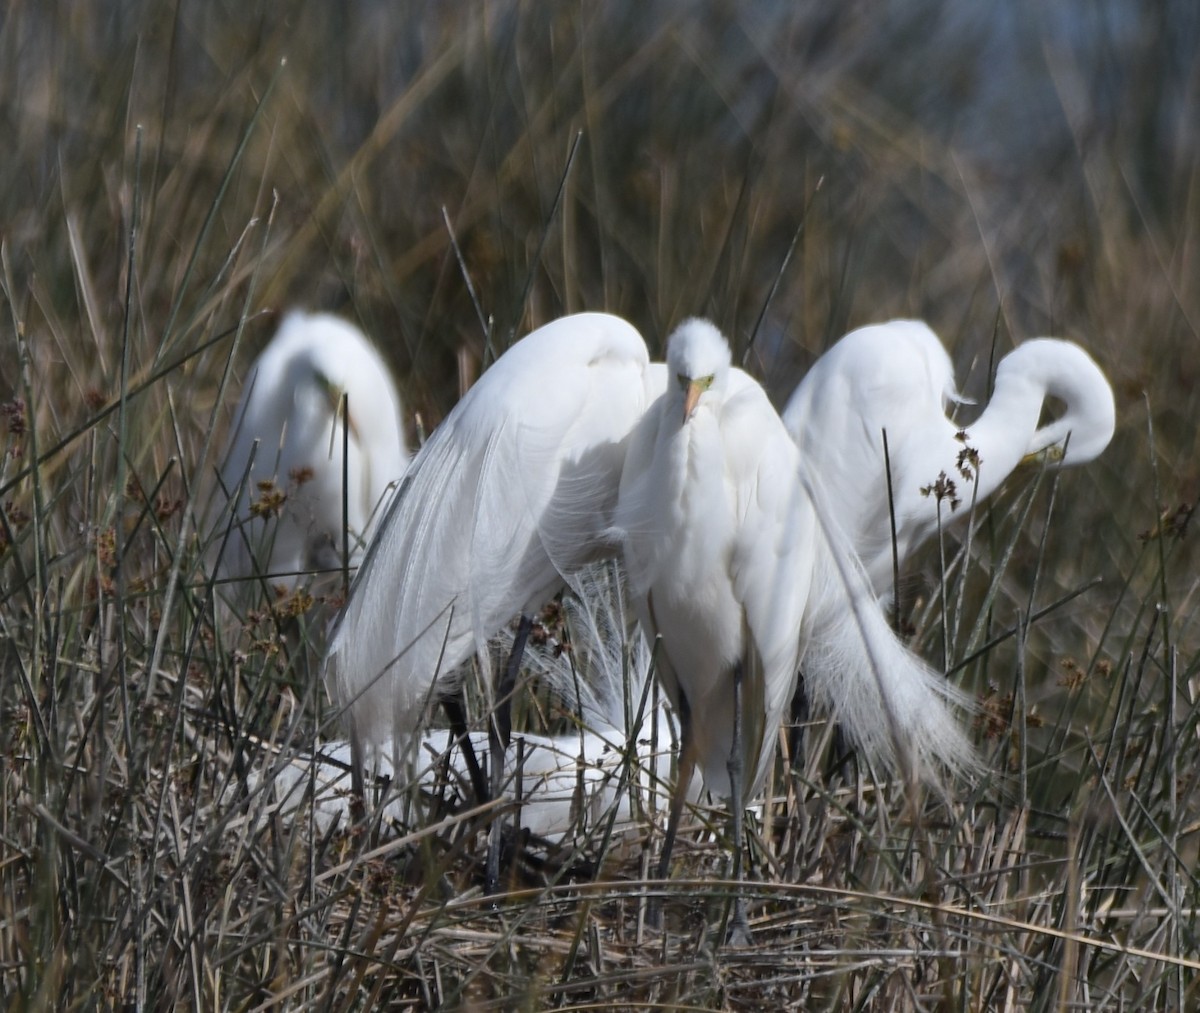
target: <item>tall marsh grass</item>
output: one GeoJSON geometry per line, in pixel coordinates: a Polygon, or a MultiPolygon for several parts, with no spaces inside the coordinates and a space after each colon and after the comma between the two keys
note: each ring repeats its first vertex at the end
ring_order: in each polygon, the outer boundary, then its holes
{"type": "Polygon", "coordinates": [[[1186,527],[1200,487],[1199,18],[1184,1],[979,5],[954,0],[791,8],[790,4],[259,4],[12,4],[0,16],[0,862],[0,990],[6,1008],[557,1008],[1184,1009],[1199,1004],[1197,840],[1200,823],[1198,556],[1186,527]],[[510,848],[508,890],[497,902],[480,894],[482,842],[495,812],[411,795],[412,820],[388,835],[269,811],[271,773],[338,732],[318,681],[323,626],[337,601],[263,595],[240,624],[217,623],[203,517],[232,404],[278,313],[296,304],[342,312],[375,337],[401,380],[414,433],[437,424],[466,380],[523,331],[567,311],[602,308],[630,318],[655,349],[684,314],[714,317],[779,404],[821,349],[851,326],[899,315],[924,316],[948,342],[967,393],[984,401],[995,359],[1024,337],[1054,333],[1084,342],[1115,383],[1120,427],[1106,455],[1079,471],[1017,474],[977,521],[967,552],[960,534],[915,559],[906,582],[913,644],[980,699],[976,738],[994,776],[927,807],[830,753],[831,730],[815,724],[772,779],[770,799],[752,822],[754,947],[733,951],[716,946],[728,898],[718,818],[702,809],[670,883],[646,885],[659,833],[619,842],[590,827],[564,849],[510,848]],[[642,925],[648,889],[667,891],[667,934],[642,925]]]}

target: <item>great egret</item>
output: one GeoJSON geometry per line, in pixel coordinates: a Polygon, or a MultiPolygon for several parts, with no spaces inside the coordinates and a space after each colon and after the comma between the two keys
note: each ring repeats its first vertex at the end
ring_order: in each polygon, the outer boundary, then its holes
{"type": "Polygon", "coordinates": [[[223,573],[240,579],[262,574],[293,587],[301,571],[335,568],[341,564],[343,530],[349,530],[350,566],[357,564],[373,524],[408,462],[399,398],[383,361],[359,329],[332,315],[291,312],[252,367],[234,418],[234,429],[221,471],[222,486],[237,499],[233,509],[236,522],[221,557],[223,573]],[[348,435],[347,452],[343,461],[343,438],[348,435]]]}
{"type": "MultiPolygon", "coordinates": [[[[627,322],[605,314],[580,314],[547,324],[519,341],[494,363],[424,444],[368,555],[326,655],[332,697],[349,711],[352,739],[378,749],[390,737],[393,765],[411,757],[413,735],[428,704],[450,697],[465,660],[478,658],[484,698],[494,694],[487,642],[518,612],[528,633],[528,615],[560,590],[572,573],[611,550],[600,540],[615,504],[625,440],[647,402],[648,357],[641,335],[627,322]]],[[[492,794],[500,791],[508,730],[506,704],[493,711],[491,724],[492,794]]],[[[497,886],[501,823],[493,823],[485,886],[490,891],[497,886]]],[[[465,717],[456,699],[448,705],[457,737],[467,749],[465,717]]],[[[486,788],[472,752],[468,758],[481,796],[486,788]]]]}
{"type": "MultiPolygon", "coordinates": [[[[795,690],[802,658],[818,702],[828,706],[872,757],[894,764],[908,760],[929,775],[941,763],[958,771],[971,766],[971,750],[946,703],[957,696],[894,638],[877,609],[860,567],[835,526],[822,523],[803,478],[799,452],[759,384],[731,365],[728,343],[710,322],[690,319],[668,339],[668,386],[633,433],[624,469],[615,521],[646,634],[662,638],[657,669],[681,723],[680,786],[689,782],[693,762],[700,762],[708,789],[731,798],[735,879],[740,880],[742,812],[766,775],[784,710],[795,690]],[[910,736],[913,756],[903,757],[910,736]]],[[[681,792],[673,800],[659,872],[665,878],[683,801],[681,792]]],[[[750,939],[743,896],[735,901],[732,941],[750,939]]]]}
{"type": "Polygon", "coordinates": [[[370,548],[327,651],[327,681],[335,700],[348,709],[353,734],[376,746],[389,740],[396,755],[406,754],[425,707],[453,687],[453,678],[473,655],[479,659],[485,696],[493,691],[487,642],[517,614],[542,607],[583,564],[612,552],[601,536],[612,520],[627,437],[648,403],[647,383],[661,382],[661,373],[649,369],[645,343],[632,325],[607,314],[585,313],[559,319],[532,332],[500,356],[432,434],[416,457],[370,548]]]}
{"type": "MultiPolygon", "coordinates": [[[[789,399],[782,418],[800,448],[806,474],[854,546],[881,598],[889,594],[893,580],[893,557],[882,433],[886,428],[896,527],[896,557],[902,562],[938,529],[938,498],[922,493],[944,476],[953,483],[959,517],[967,514],[972,498],[982,503],[1025,457],[1036,455],[1055,465],[1081,464],[1098,457],[1113,436],[1115,416],[1112,391],[1101,370],[1083,349],[1065,340],[1042,338],[1024,342],[1000,361],[990,402],[974,422],[959,425],[946,418],[946,406],[959,401],[950,358],[936,334],[920,320],[895,320],[852,330],[816,361],[789,399]],[[1047,395],[1066,403],[1062,416],[1039,428],[1039,421],[1047,395]]],[[[940,520],[944,526],[955,518],[955,509],[943,498],[940,520]]]]}
{"type": "MultiPolygon", "coordinates": [[[[623,532],[625,557],[646,635],[662,637],[657,670],[681,723],[679,785],[687,784],[698,759],[709,789],[730,798],[735,880],[741,880],[742,816],[746,797],[757,790],[773,752],[774,736],[795,683],[801,656],[801,624],[811,576],[804,557],[813,532],[805,527],[796,449],[762,389],[741,371],[732,370],[727,342],[709,321],[686,320],[668,340],[668,386],[634,433],[622,478],[615,527],[623,532]]],[[[660,879],[666,876],[684,798],[675,793],[659,868],[660,879]]],[[[737,893],[731,937],[736,944],[750,941],[744,898],[737,893]]]]}

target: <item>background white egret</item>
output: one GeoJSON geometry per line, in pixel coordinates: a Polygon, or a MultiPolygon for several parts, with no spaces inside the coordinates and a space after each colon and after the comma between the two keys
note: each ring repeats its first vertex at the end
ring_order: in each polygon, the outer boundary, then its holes
{"type": "Polygon", "coordinates": [[[242,578],[264,574],[274,583],[295,584],[301,570],[337,568],[341,563],[344,527],[349,533],[350,565],[357,565],[373,525],[408,464],[399,397],[383,360],[358,328],[333,315],[292,312],[251,368],[233,421],[233,431],[221,470],[223,488],[235,498],[234,523],[220,559],[225,575],[242,578]],[[258,483],[270,481],[274,488],[264,490],[258,483]]]}
{"type": "Polygon", "coordinates": [[[947,406],[959,401],[951,361],[937,335],[920,320],[895,320],[850,331],[816,361],[789,399],[782,418],[800,448],[805,473],[858,552],[880,597],[889,594],[893,580],[893,556],[882,430],[887,431],[896,531],[896,557],[902,562],[937,530],[939,502],[920,490],[934,484],[942,474],[954,482],[958,509],[943,499],[940,512],[943,525],[968,514],[973,497],[982,503],[1028,455],[1039,454],[1051,464],[1080,464],[1096,458],[1110,442],[1115,422],[1113,394],[1104,374],[1085,351],[1071,342],[1046,337],[1025,342],[999,362],[991,401],[973,422],[958,425],[946,417],[947,406]],[[1058,398],[1066,405],[1062,416],[1039,427],[1046,397],[1058,398]]]}

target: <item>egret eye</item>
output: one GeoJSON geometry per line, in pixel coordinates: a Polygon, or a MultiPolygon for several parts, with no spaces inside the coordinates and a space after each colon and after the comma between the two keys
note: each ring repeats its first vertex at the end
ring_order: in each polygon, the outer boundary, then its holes
{"type": "Polygon", "coordinates": [[[312,376],[315,386],[327,397],[335,411],[339,408],[343,391],[342,387],[335,383],[327,374],[320,370],[314,370],[312,376]]]}
{"type": "Polygon", "coordinates": [[[677,374],[677,381],[682,389],[686,391],[690,385],[695,384],[702,391],[707,391],[712,385],[715,378],[715,374],[711,374],[707,376],[698,378],[694,380],[684,374],[677,374]]]}

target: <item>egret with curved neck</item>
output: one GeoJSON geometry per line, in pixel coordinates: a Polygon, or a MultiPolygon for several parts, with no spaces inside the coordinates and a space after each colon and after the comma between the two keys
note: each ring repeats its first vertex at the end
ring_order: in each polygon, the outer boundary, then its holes
{"type": "Polygon", "coordinates": [[[896,528],[896,555],[901,563],[937,530],[939,519],[943,525],[967,514],[972,500],[983,502],[1027,456],[1036,455],[1055,466],[1081,464],[1096,458],[1109,443],[1116,423],[1112,390],[1102,372],[1085,350],[1068,341],[1046,337],[1027,341],[999,362],[991,401],[973,422],[961,425],[947,418],[946,407],[962,400],[957,393],[950,359],[936,334],[920,320],[897,320],[852,330],[818,360],[791,396],[782,418],[800,448],[805,473],[860,555],[878,594],[886,596],[892,585],[893,559],[883,441],[886,429],[896,528]],[[1063,415],[1041,427],[1039,423],[1047,397],[1059,398],[1065,405],[1063,415]],[[942,478],[941,497],[929,494],[942,478]]]}

